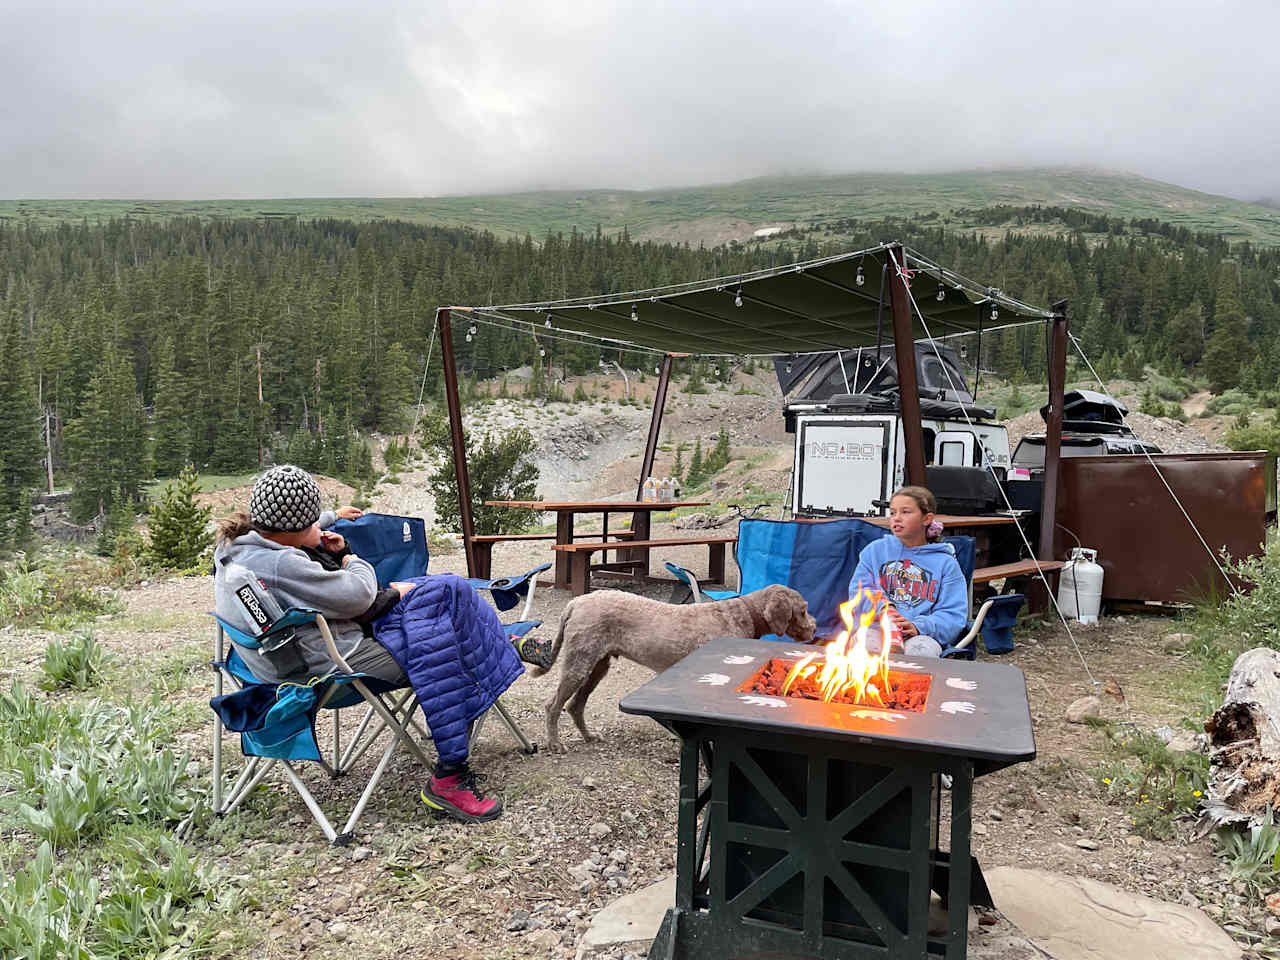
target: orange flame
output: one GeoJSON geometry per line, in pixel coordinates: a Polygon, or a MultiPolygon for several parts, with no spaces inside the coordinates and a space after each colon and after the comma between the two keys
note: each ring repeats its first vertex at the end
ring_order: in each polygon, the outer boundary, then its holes
{"type": "Polygon", "coordinates": [[[889,604],[880,591],[867,590],[860,584],[855,596],[840,606],[840,614],[846,628],[825,646],[824,661],[820,667],[814,662],[819,655],[813,654],[799,661],[788,674],[782,688],[782,695],[786,695],[798,679],[807,679],[816,675],[815,682],[821,691],[823,702],[829,702],[839,696],[845,696],[853,702],[884,706],[889,689],[889,654],[891,643],[901,637],[889,613],[889,604]],[[882,642],[881,652],[877,654],[869,654],[866,642],[869,628],[877,619],[878,611],[882,642]],[[854,631],[855,610],[865,597],[868,607],[866,611],[857,615],[858,627],[854,631]]]}

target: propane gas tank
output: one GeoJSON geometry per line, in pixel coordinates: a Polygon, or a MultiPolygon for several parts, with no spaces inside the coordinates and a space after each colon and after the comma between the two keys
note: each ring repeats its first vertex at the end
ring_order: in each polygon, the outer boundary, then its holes
{"type": "Polygon", "coordinates": [[[1089,548],[1077,547],[1072,549],[1070,558],[1061,571],[1058,593],[1058,604],[1064,616],[1076,619],[1083,624],[1092,624],[1097,622],[1101,604],[1104,569],[1096,563],[1097,551],[1089,548]]]}

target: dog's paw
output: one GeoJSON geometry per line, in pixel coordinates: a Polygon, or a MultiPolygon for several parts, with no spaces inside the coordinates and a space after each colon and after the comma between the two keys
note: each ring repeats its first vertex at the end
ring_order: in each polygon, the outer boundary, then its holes
{"type": "Polygon", "coordinates": [[[562,755],[567,753],[567,748],[562,742],[557,739],[549,739],[545,749],[550,753],[562,755]]]}
{"type": "Polygon", "coordinates": [[[585,729],[581,731],[583,740],[588,743],[601,742],[603,739],[601,735],[592,732],[585,729]]]}

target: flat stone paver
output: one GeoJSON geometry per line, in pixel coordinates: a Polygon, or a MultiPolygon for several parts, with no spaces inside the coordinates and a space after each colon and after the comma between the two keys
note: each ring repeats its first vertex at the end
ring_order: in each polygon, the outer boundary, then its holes
{"type": "Polygon", "coordinates": [[[1112,885],[1081,877],[1069,877],[1037,870],[1003,867],[984,872],[997,909],[1037,946],[1056,960],[1139,960],[1165,958],[1180,960],[1238,960],[1242,949],[1199,909],[1133,894],[1112,885]]]}
{"type": "Polygon", "coordinates": [[[595,914],[578,950],[578,958],[587,957],[602,949],[636,945],[640,954],[647,951],[649,942],[655,938],[666,912],[675,902],[675,873],[662,880],[611,903],[595,914]]]}

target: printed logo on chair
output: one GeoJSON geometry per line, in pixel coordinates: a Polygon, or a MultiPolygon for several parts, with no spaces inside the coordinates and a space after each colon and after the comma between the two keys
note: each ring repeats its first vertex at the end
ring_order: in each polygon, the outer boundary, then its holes
{"type": "Polygon", "coordinates": [[[270,625],[271,619],[263,608],[256,594],[250,584],[245,584],[234,590],[253,623],[257,626],[259,633],[264,632],[270,625]]]}

